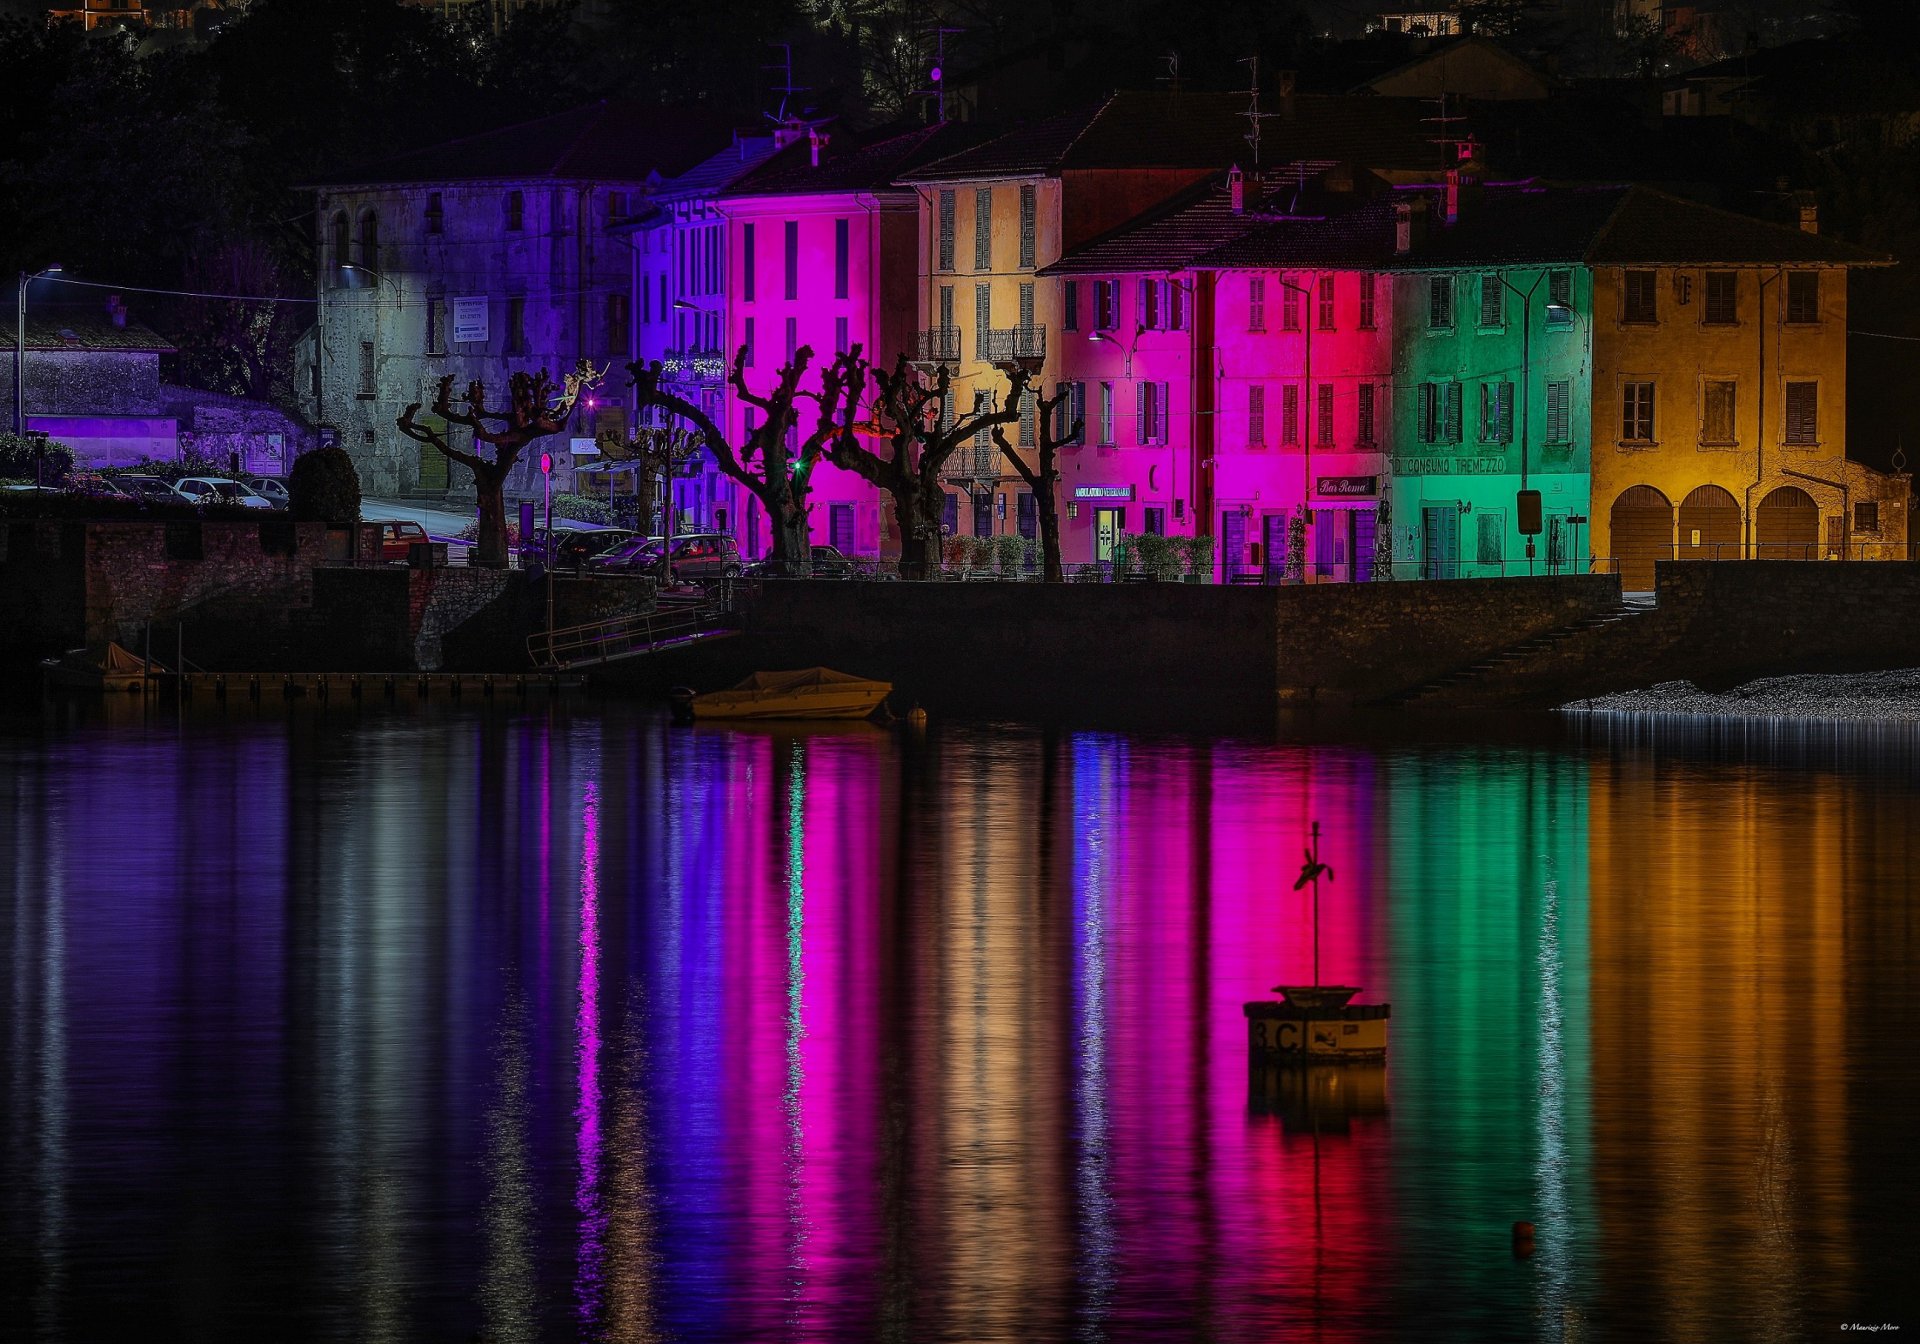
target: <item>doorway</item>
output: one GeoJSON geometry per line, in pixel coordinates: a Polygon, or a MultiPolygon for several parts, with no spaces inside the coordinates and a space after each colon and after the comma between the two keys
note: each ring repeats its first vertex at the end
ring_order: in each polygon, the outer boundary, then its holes
{"type": "Polygon", "coordinates": [[[1459,507],[1457,503],[1447,502],[1441,504],[1424,506],[1422,510],[1423,556],[1421,577],[1430,579],[1459,577],[1459,507]]]}
{"type": "Polygon", "coordinates": [[[1114,559],[1116,545],[1125,524],[1125,510],[1120,508],[1100,508],[1095,511],[1096,552],[1095,557],[1098,562],[1109,565],[1114,559]]]}

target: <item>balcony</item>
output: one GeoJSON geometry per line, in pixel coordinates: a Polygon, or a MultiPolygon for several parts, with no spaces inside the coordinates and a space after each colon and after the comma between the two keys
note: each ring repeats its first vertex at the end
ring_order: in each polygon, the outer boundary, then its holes
{"type": "Polygon", "coordinates": [[[1007,368],[1018,367],[1026,368],[1029,372],[1036,371],[1046,358],[1046,328],[1037,324],[1003,329],[989,329],[980,333],[977,343],[977,359],[1007,368]]]}
{"type": "Polygon", "coordinates": [[[916,334],[915,364],[932,367],[946,364],[956,364],[960,361],[962,344],[961,331],[957,326],[919,330],[916,334]]]}
{"type": "Polygon", "coordinates": [[[670,349],[663,352],[661,362],[663,378],[670,382],[708,386],[717,386],[727,381],[728,363],[724,352],[717,349],[690,349],[670,349]]]}
{"type": "Polygon", "coordinates": [[[967,444],[956,450],[948,460],[943,475],[950,480],[991,482],[999,478],[1006,470],[999,449],[989,441],[985,446],[978,444],[967,444]]]}

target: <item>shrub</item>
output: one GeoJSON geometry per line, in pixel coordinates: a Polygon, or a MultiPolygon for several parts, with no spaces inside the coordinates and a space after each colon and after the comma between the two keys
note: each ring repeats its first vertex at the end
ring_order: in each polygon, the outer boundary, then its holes
{"type": "Polygon", "coordinates": [[[1185,574],[1190,577],[1196,577],[1203,582],[1210,581],[1214,570],[1216,558],[1215,541],[1211,535],[1201,534],[1180,539],[1185,562],[1185,574]]]}
{"type": "Polygon", "coordinates": [[[1393,576],[1393,538],[1390,499],[1383,487],[1379,504],[1376,526],[1372,577],[1376,580],[1391,580],[1393,576]]]}
{"type": "Polygon", "coordinates": [[[288,484],[290,498],[289,517],[294,521],[314,521],[332,524],[350,524],[359,522],[361,507],[361,487],[351,456],[343,449],[335,446],[317,449],[300,455],[295,461],[288,484]]]}
{"type": "Polygon", "coordinates": [[[1140,567],[1160,580],[1167,581],[1177,580],[1181,573],[1181,567],[1179,539],[1157,534],[1142,534],[1135,539],[1140,567]]]}
{"type": "Polygon", "coordinates": [[[633,526],[634,510],[630,507],[623,508],[606,499],[560,492],[551,498],[554,517],[608,526],[633,526]]]}
{"type": "Polygon", "coordinates": [[[229,470],[226,461],[192,457],[168,460],[143,458],[132,464],[103,468],[101,474],[108,476],[135,475],[155,476],[173,485],[188,477],[206,477],[220,479],[244,479],[229,470]]]}
{"type": "Polygon", "coordinates": [[[42,472],[40,483],[50,486],[62,486],[69,480],[73,465],[73,455],[66,445],[32,435],[16,436],[10,433],[0,433],[0,478],[33,483],[42,472]]]}
{"type": "Polygon", "coordinates": [[[1021,577],[1031,545],[1026,538],[1016,535],[1002,535],[994,539],[994,560],[1000,575],[1005,578],[1016,579],[1021,577]]]}
{"type": "Polygon", "coordinates": [[[1287,538],[1283,577],[1288,583],[1299,583],[1304,581],[1307,531],[1306,509],[1292,511],[1287,524],[1287,538]]]}

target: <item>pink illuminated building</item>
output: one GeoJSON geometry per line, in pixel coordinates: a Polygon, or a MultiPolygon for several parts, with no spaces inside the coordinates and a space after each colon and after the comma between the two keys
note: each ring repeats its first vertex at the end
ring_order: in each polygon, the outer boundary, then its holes
{"type": "MultiPolygon", "coordinates": [[[[888,365],[912,344],[917,314],[916,195],[891,183],[920,163],[955,152],[974,137],[966,126],[952,122],[877,138],[813,127],[730,187],[718,204],[727,221],[726,351],[748,350],[746,381],[756,392],[768,390],[798,347],[810,347],[814,355],[802,388],[818,389],[820,370],[855,344],[875,363],[888,365]]],[[[855,556],[898,552],[886,495],[860,478],[823,463],[812,478],[812,539],[855,556]]],[[[769,544],[768,524],[750,495],[736,487],[731,493],[741,506],[733,529],[745,554],[757,558],[769,544]]],[[[744,437],[755,409],[728,392],[725,410],[729,432],[744,437]]]]}

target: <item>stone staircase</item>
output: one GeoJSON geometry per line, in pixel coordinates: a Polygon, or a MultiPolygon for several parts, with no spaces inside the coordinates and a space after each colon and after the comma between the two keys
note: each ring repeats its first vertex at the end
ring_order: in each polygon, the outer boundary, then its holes
{"type": "Polygon", "coordinates": [[[1472,701],[1476,690],[1504,683],[1501,690],[1510,691],[1512,681],[1524,678],[1529,668],[1552,658],[1566,643],[1638,618],[1653,609],[1645,603],[1623,603],[1615,609],[1542,632],[1488,656],[1475,663],[1439,675],[1376,701],[1382,706],[1422,710],[1472,701]]]}

